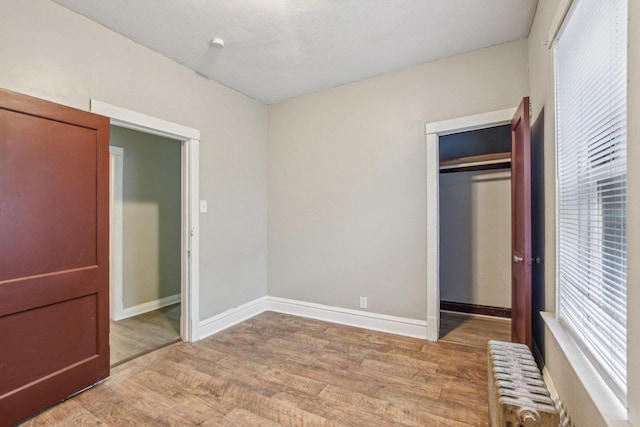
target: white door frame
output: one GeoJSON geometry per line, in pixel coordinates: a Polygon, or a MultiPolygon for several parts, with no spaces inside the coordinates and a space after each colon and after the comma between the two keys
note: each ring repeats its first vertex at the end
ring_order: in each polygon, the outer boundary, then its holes
{"type": "Polygon", "coordinates": [[[426,124],[426,175],[427,205],[426,215],[427,223],[427,257],[426,261],[427,281],[427,340],[437,341],[439,337],[440,318],[439,261],[440,222],[439,217],[439,138],[446,135],[504,125],[510,123],[516,111],[516,108],[495,111],[426,124]]]}
{"type": "Polygon", "coordinates": [[[105,116],[110,117],[112,125],[173,139],[181,141],[182,206],[181,213],[182,230],[181,259],[181,337],[184,341],[191,342],[198,340],[199,308],[199,151],[200,131],[177,124],[112,105],[93,99],[90,108],[92,112],[105,116]]]}
{"type": "Polygon", "coordinates": [[[110,316],[111,320],[117,320],[121,318],[124,310],[123,285],[123,208],[122,204],[123,200],[123,170],[124,148],[110,145],[109,149],[110,153],[110,237],[110,297],[111,301],[110,308],[110,316]]]}

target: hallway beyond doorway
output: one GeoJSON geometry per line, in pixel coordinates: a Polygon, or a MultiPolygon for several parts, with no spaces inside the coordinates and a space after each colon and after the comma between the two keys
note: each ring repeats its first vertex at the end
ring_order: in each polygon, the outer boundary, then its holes
{"type": "Polygon", "coordinates": [[[111,355],[111,367],[115,366],[173,343],[180,341],[180,302],[163,308],[118,321],[111,321],[110,337],[111,355]]]}

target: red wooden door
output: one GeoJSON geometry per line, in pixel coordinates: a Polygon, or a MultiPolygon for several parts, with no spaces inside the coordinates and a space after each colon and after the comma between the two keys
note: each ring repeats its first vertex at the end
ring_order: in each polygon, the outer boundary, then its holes
{"type": "Polygon", "coordinates": [[[530,137],[529,98],[525,97],[522,101],[511,122],[512,141],[512,269],[512,341],[527,344],[531,349],[531,269],[532,265],[531,244],[531,154],[530,137]]]}
{"type": "Polygon", "coordinates": [[[11,425],[107,377],[109,373],[108,230],[108,161],[109,120],[103,117],[0,89],[0,426],[11,425]]]}

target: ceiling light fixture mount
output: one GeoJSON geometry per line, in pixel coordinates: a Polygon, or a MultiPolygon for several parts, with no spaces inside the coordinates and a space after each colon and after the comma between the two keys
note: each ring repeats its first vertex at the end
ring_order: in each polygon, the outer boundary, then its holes
{"type": "Polygon", "coordinates": [[[210,43],[211,46],[216,48],[220,48],[220,49],[224,48],[224,40],[220,38],[213,38],[210,43]]]}

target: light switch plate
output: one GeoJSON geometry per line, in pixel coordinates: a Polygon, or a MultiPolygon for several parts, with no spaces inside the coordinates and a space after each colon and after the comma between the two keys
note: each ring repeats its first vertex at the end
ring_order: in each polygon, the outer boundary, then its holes
{"type": "Polygon", "coordinates": [[[208,210],[207,201],[205,200],[201,200],[200,203],[200,213],[206,213],[208,210]]]}

